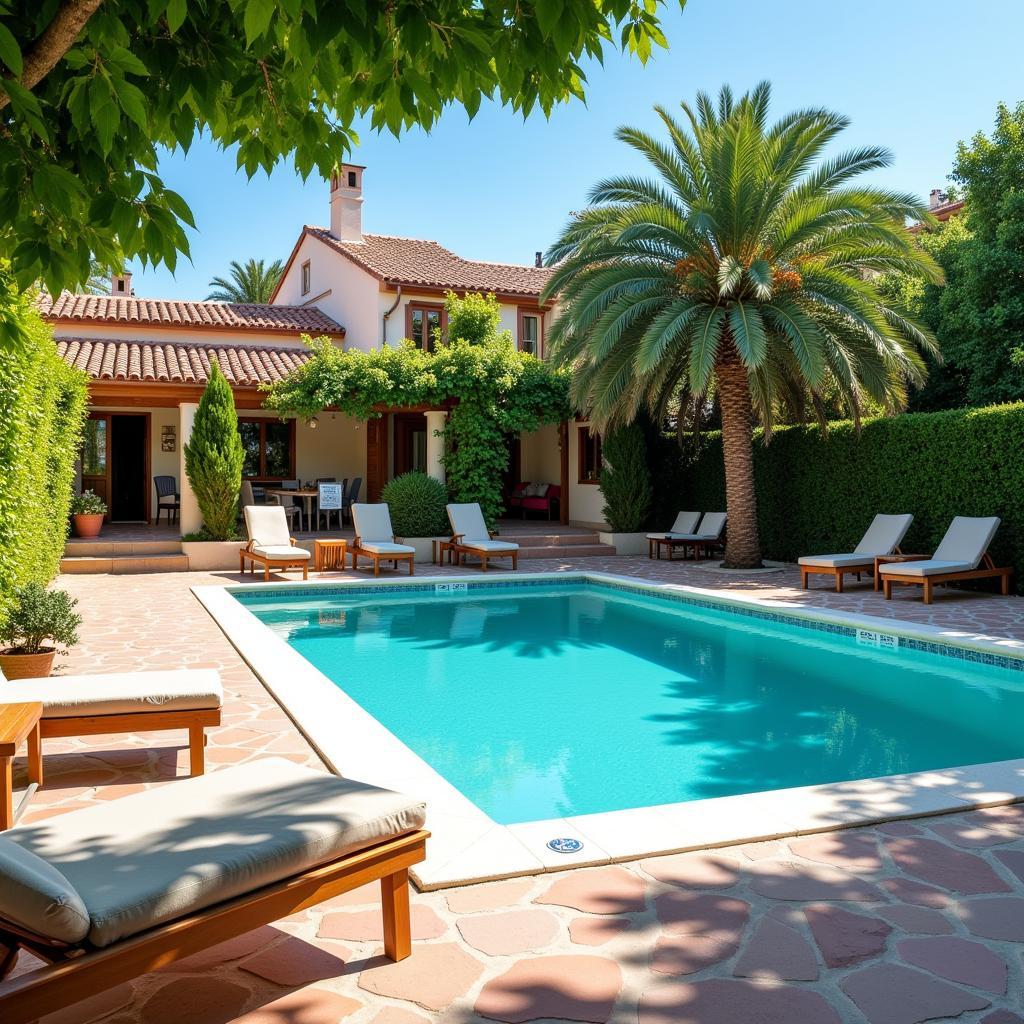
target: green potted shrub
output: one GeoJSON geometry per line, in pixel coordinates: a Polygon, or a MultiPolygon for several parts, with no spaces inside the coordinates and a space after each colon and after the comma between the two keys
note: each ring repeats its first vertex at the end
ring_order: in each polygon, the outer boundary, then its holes
{"type": "Polygon", "coordinates": [[[417,544],[417,539],[450,536],[451,532],[447,517],[446,506],[449,499],[446,487],[439,481],[421,472],[408,472],[395,478],[384,487],[380,500],[389,506],[392,525],[395,535],[417,548],[417,561],[424,561],[430,558],[430,543],[422,540],[417,544]]]}
{"type": "Polygon", "coordinates": [[[91,490],[86,490],[80,494],[72,496],[70,510],[73,527],[76,536],[84,538],[93,538],[100,534],[107,510],[107,506],[100,497],[91,490]]]}
{"type": "Polygon", "coordinates": [[[74,610],[78,602],[62,590],[48,590],[38,582],[31,582],[16,590],[6,618],[0,626],[0,643],[7,646],[0,650],[0,669],[8,679],[44,677],[49,675],[58,648],[63,648],[62,653],[78,642],[77,630],[83,619],[74,610]]]}

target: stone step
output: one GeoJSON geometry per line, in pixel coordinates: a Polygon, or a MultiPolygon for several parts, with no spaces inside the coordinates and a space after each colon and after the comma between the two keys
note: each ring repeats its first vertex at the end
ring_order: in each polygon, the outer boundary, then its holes
{"type": "Polygon", "coordinates": [[[123,555],[146,556],[165,554],[182,554],[181,540],[173,539],[138,541],[69,538],[65,545],[65,557],[79,557],[84,556],[109,558],[123,555]]]}
{"type": "Polygon", "coordinates": [[[613,556],[617,554],[614,545],[596,544],[582,544],[521,547],[520,552],[520,560],[526,560],[564,558],[575,558],[597,556],[613,556]]]}
{"type": "Polygon", "coordinates": [[[189,557],[180,551],[176,553],[97,555],[66,555],[61,559],[60,572],[70,574],[130,574],[176,572],[189,571],[189,557]]]}
{"type": "Polygon", "coordinates": [[[582,546],[592,546],[599,543],[598,535],[594,533],[564,534],[519,534],[511,531],[500,533],[499,537],[519,544],[521,548],[582,546]]]}

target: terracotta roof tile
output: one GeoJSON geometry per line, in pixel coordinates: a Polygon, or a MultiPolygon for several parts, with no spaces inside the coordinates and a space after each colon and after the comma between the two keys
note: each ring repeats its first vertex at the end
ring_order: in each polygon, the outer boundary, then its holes
{"type": "Polygon", "coordinates": [[[343,253],[377,277],[390,283],[472,291],[491,292],[538,297],[551,274],[551,269],[522,265],[479,262],[464,259],[434,241],[368,234],[359,242],[338,240],[327,228],[307,226],[306,230],[330,246],[343,253]]]}
{"type": "Polygon", "coordinates": [[[57,341],[58,352],[67,363],[84,371],[92,380],[145,381],[206,384],[211,360],[216,358],[227,380],[235,386],[254,386],[279,380],[309,360],[311,354],[306,348],[196,344],[176,342],[142,342],[121,340],[64,338],[57,341]]]}
{"type": "Polygon", "coordinates": [[[178,326],[257,331],[286,331],[339,334],[344,328],[316,307],[278,306],[266,304],[248,304],[150,299],[133,297],[81,295],[64,292],[56,300],[42,299],[39,305],[43,316],[52,322],[75,322],[116,323],[155,326],[178,326]]]}

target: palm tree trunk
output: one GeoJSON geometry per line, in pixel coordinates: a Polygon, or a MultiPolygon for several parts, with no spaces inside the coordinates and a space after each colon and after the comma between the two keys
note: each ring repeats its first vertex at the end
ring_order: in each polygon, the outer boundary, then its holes
{"type": "Polygon", "coordinates": [[[715,367],[722,420],[722,440],[726,486],[727,536],[724,567],[734,569],[761,568],[762,564],[758,533],[753,465],[752,430],[752,408],[747,371],[730,343],[726,351],[715,367]]]}

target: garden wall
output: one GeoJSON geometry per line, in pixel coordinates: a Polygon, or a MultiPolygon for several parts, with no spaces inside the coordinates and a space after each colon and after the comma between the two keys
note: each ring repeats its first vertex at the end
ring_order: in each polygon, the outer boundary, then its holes
{"type": "Polygon", "coordinates": [[[51,332],[25,298],[19,311],[27,333],[26,344],[13,344],[9,338],[0,339],[0,619],[15,588],[29,581],[48,582],[56,575],[67,535],[68,513],[87,404],[86,376],[66,365],[57,353],[51,332]]]}
{"type": "MultiPolygon", "coordinates": [[[[913,513],[915,518],[902,550],[932,553],[954,515],[1001,516],[1002,524],[990,551],[998,563],[1016,567],[1016,587],[1024,592],[1024,403],[985,408],[903,415],[866,422],[858,435],[851,422],[831,423],[825,435],[817,426],[779,428],[767,445],[759,435],[755,441],[755,472],[761,537],[765,558],[793,561],[801,554],[849,551],[857,543],[875,513],[913,513]]],[[[658,510],[666,519],[668,508],[691,508],[706,511],[724,508],[724,476],[720,436],[710,432],[671,459],[661,451],[655,482],[658,510]]]]}

